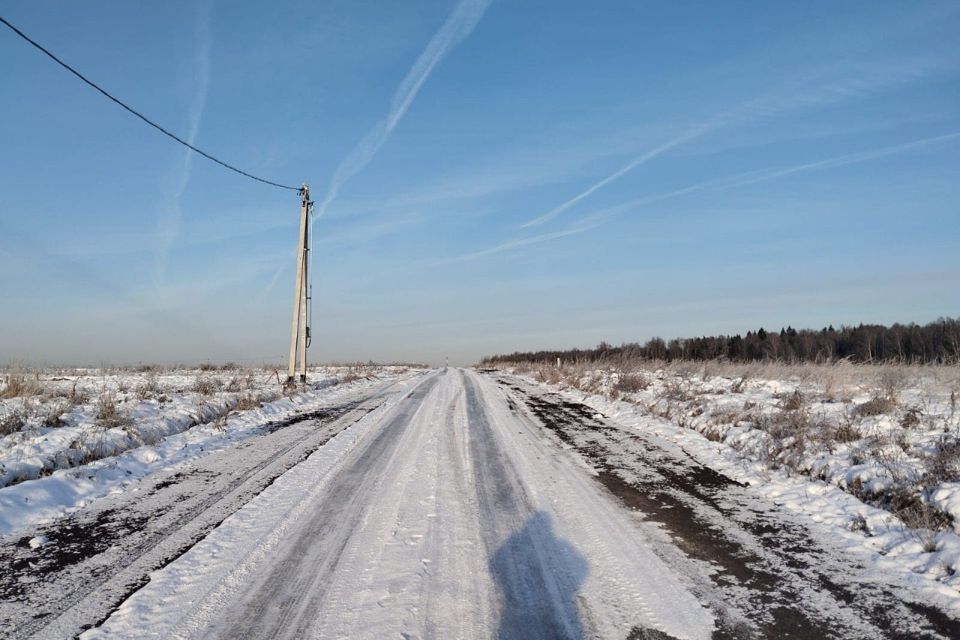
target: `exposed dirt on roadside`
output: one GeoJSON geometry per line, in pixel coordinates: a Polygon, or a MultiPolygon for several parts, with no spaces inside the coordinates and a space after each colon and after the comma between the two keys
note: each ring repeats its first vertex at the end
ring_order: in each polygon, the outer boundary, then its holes
{"type": "MultiPolygon", "coordinates": [[[[873,637],[900,639],[960,637],[960,624],[938,610],[918,602],[907,602],[880,585],[857,583],[854,588],[842,577],[859,572],[861,567],[843,565],[843,560],[829,555],[801,524],[778,517],[773,504],[760,509],[748,488],[676,451],[670,451],[643,433],[614,426],[593,408],[498,377],[514,406],[521,405],[564,444],[580,453],[597,471],[597,479],[626,506],[643,514],[644,520],[657,524],[688,557],[710,566],[710,580],[718,592],[749,620],[749,625],[723,620],[714,638],[798,638],[803,639],[873,637]]],[[[636,638],[650,637],[637,630],[636,638]]]]}
{"type": "Polygon", "coordinates": [[[97,610],[86,626],[110,611],[109,603],[118,603],[146,582],[148,573],[176,559],[230,515],[293,466],[304,460],[343,428],[377,407],[384,397],[370,400],[348,402],[264,424],[261,428],[263,435],[193,461],[177,472],[141,481],[135,494],[126,493],[43,526],[26,535],[0,540],[0,636],[14,638],[27,637],[43,629],[47,622],[96,592],[97,610]],[[338,428],[326,427],[347,416],[338,428]],[[124,570],[129,574],[119,581],[116,576],[124,570]],[[36,537],[42,544],[29,543],[36,537]]]}

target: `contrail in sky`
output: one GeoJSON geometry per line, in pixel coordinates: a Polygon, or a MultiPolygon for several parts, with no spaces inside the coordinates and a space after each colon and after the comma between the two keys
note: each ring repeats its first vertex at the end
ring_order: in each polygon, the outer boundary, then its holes
{"type": "Polygon", "coordinates": [[[832,168],[869,161],[908,152],[915,149],[960,138],[960,131],[859,152],[852,153],[789,167],[755,170],[701,182],[671,191],[635,199],[610,207],[585,218],[592,220],[599,215],[609,217],[632,210],[640,206],[685,195],[689,193],[708,190],[715,191],[746,186],[806,172],[832,168]]]}
{"type": "Polygon", "coordinates": [[[909,151],[913,149],[954,139],[960,138],[960,131],[922,139],[867,151],[854,153],[791,167],[772,170],[752,177],[748,177],[725,184],[723,188],[739,187],[813,170],[829,168],[868,161],[909,151]]]}
{"type": "Polygon", "coordinates": [[[324,198],[317,210],[317,216],[323,215],[344,184],[369,163],[390,136],[396,126],[406,113],[424,83],[437,65],[453,47],[469,36],[484,14],[491,0],[462,0],[442,27],[434,36],[401,82],[393,96],[389,113],[385,118],[377,123],[337,167],[324,198]]]}
{"type": "Polygon", "coordinates": [[[614,181],[638,166],[652,159],[673,148],[701,135],[711,128],[709,125],[703,125],[668,141],[636,157],[612,174],[594,184],[579,194],[551,210],[522,224],[520,228],[526,228],[538,226],[554,218],[578,202],[614,181]]]}
{"type": "Polygon", "coordinates": [[[586,232],[598,226],[601,222],[597,221],[584,224],[565,230],[524,238],[511,240],[498,245],[471,253],[439,261],[435,264],[449,264],[467,261],[515,249],[586,232]]]}
{"type": "MultiPolygon", "coordinates": [[[[204,2],[197,8],[196,34],[197,48],[194,71],[195,87],[188,113],[188,129],[186,140],[192,146],[196,141],[205,107],[209,88],[212,38],[210,27],[210,2],[204,2]]],[[[169,253],[178,235],[182,216],[181,201],[191,176],[194,152],[187,148],[184,152],[181,168],[176,178],[170,198],[170,205],[158,218],[158,241],[156,249],[156,267],[154,277],[155,282],[158,286],[163,284],[169,253]]]]}
{"type": "Polygon", "coordinates": [[[520,228],[534,227],[548,222],[579,202],[641,165],[678,146],[685,144],[714,130],[747,121],[776,116],[781,113],[824,106],[871,93],[924,76],[941,71],[942,63],[926,62],[886,71],[871,78],[855,77],[804,88],[788,95],[769,93],[715,116],[706,122],[634,158],[618,170],[554,208],[522,224],[520,228]]]}
{"type": "Polygon", "coordinates": [[[442,261],[438,264],[450,264],[479,258],[592,230],[609,218],[644,205],[681,196],[693,192],[708,190],[720,190],[739,187],[777,179],[795,174],[865,162],[960,138],[960,131],[875,149],[843,155],[790,167],[751,171],[698,183],[671,191],[635,199],[601,210],[581,219],[579,224],[567,230],[508,241],[492,247],[442,261]]]}

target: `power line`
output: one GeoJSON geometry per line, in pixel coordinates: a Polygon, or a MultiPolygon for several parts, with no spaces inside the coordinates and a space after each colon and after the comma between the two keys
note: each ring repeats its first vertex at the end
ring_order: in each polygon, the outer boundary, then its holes
{"type": "Polygon", "coordinates": [[[95,90],[130,113],[175,141],[210,160],[232,171],[256,181],[280,188],[300,192],[301,188],[278,183],[253,175],[219,159],[198,148],[169,131],[112,95],[28,36],[1,16],[0,21],[20,37],[39,50],[95,90]]]}

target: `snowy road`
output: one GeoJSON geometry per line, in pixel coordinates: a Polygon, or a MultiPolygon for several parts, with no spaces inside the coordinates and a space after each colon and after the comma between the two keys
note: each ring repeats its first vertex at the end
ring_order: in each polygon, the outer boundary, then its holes
{"type": "MultiPolygon", "coordinates": [[[[96,590],[45,620],[38,637],[67,637],[86,627],[83,637],[228,638],[824,638],[956,638],[957,622],[937,610],[902,599],[896,585],[867,584],[858,578],[863,568],[811,534],[806,527],[750,491],[699,464],[671,443],[609,423],[594,411],[516,379],[451,368],[393,386],[340,409],[323,421],[285,427],[291,441],[310,437],[310,447],[292,447],[300,453],[227,507],[207,512],[201,534],[170,534],[181,542],[152,563],[128,567],[123,581],[112,576],[113,591],[96,590]]],[[[180,478],[183,494],[203,494],[203,487],[180,478]]],[[[227,449],[216,469],[242,454],[227,449]]]]}
{"type": "Polygon", "coordinates": [[[711,636],[714,618],[639,536],[634,518],[541,429],[529,421],[516,420],[496,384],[471,372],[450,370],[427,377],[395,406],[372,412],[278,480],[179,559],[151,576],[151,581],[89,636],[298,638],[482,637],[527,638],[625,637],[634,629],[658,629],[674,637],[706,638],[711,636]]]}

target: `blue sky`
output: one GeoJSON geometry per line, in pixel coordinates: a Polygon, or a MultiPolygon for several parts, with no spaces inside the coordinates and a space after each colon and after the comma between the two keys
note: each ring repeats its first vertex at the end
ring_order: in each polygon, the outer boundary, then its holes
{"type": "MultiPolygon", "coordinates": [[[[471,361],[486,353],[773,328],[864,322],[925,321],[960,314],[960,8],[957,2],[625,2],[428,1],[76,3],[10,0],[1,14],[94,80],[197,145],[255,174],[284,183],[310,183],[315,202],[313,359],[471,361]]],[[[0,177],[0,362],[64,363],[282,360],[289,340],[298,210],[296,194],[251,182],[188,152],[119,109],[4,29],[0,34],[0,177]]]]}

